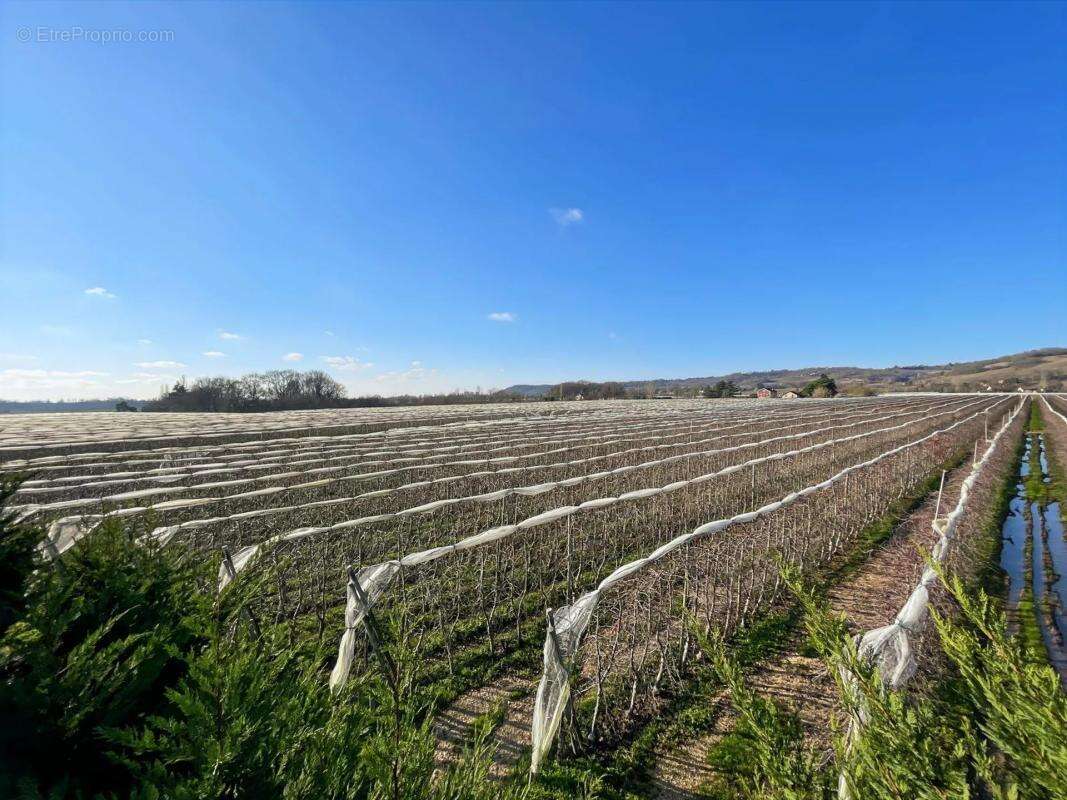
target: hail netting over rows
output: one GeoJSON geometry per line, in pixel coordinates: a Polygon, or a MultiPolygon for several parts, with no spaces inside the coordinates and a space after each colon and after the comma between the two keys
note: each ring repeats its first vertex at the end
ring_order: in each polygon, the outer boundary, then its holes
{"type": "Polygon", "coordinates": [[[563,404],[531,403],[518,405],[448,406],[412,408],[334,409],[256,413],[159,413],[137,414],[91,413],[13,415],[0,426],[0,464],[9,460],[43,456],[48,453],[69,454],[95,450],[105,452],[156,444],[177,446],[280,436],[367,431],[468,420],[482,420],[530,414],[574,414],[577,410],[563,404]]]}
{"type": "Polygon", "coordinates": [[[287,463],[337,462],[342,465],[365,454],[408,456],[435,453],[440,457],[473,450],[508,451],[509,445],[539,442],[593,440],[624,430],[627,436],[685,424],[712,430],[717,423],[723,430],[753,421],[781,425],[792,420],[807,423],[819,419],[884,413],[886,408],[906,405],[906,401],[869,406],[867,412],[853,406],[792,415],[704,413],[632,416],[591,414],[586,418],[555,419],[544,417],[479,425],[467,424],[459,429],[448,425],[432,429],[412,428],[382,433],[307,438],[179,451],[139,454],[138,458],[87,463],[72,461],[41,466],[20,462],[42,478],[25,481],[20,495],[38,495],[75,490],[84,495],[91,489],[179,481],[194,483],[220,475],[237,473],[252,468],[269,468],[282,458],[287,463]]]}
{"type": "MultiPolygon", "coordinates": [[[[242,540],[226,534],[225,526],[252,528],[261,540],[264,523],[272,531],[300,525],[348,519],[354,510],[365,510],[366,515],[389,512],[398,503],[429,502],[441,488],[459,495],[490,491],[537,476],[560,479],[580,475],[594,465],[603,468],[626,468],[640,458],[657,453],[692,450],[696,443],[713,443],[749,436],[750,432],[793,431],[827,421],[834,430],[846,430],[853,420],[871,418],[877,409],[850,415],[816,416],[816,421],[773,427],[762,421],[748,425],[723,426],[720,420],[703,426],[675,421],[672,427],[633,425],[634,435],[598,434],[561,438],[525,436],[523,443],[490,448],[486,458],[472,458],[469,449],[456,461],[455,446],[446,447],[447,454],[403,458],[401,467],[378,458],[355,465],[314,468],[311,475],[301,471],[195,485],[196,496],[160,501],[149,507],[132,505],[108,512],[116,516],[135,516],[151,510],[159,522],[164,514],[173,524],[156,534],[164,538],[182,529],[216,528],[216,536],[233,545],[242,540]],[[347,494],[354,483],[363,484],[367,490],[355,495],[347,494]],[[554,460],[563,454],[584,456],[567,461],[554,460]],[[249,489],[261,481],[276,485],[249,489]],[[204,509],[216,512],[216,516],[200,516],[204,509]],[[502,449],[515,455],[499,456],[502,449]],[[336,475],[338,469],[351,474],[336,475]]],[[[101,521],[102,515],[83,515],[64,518],[53,525],[52,542],[60,550],[101,521]]],[[[92,498],[26,506],[27,514],[55,512],[100,503],[92,498]]],[[[134,502],[148,494],[155,500],[170,491],[181,493],[187,489],[182,488],[143,490],[108,497],[109,502],[134,502]]],[[[917,413],[928,405],[923,405],[898,414],[917,413]]]]}
{"type": "MultiPolygon", "coordinates": [[[[841,469],[827,479],[781,497],[757,510],[708,523],[617,569],[576,602],[550,613],[550,628],[544,644],[544,672],[538,689],[533,722],[533,770],[537,771],[562,725],[575,750],[586,742],[619,736],[636,720],[654,713],[670,690],[678,686],[693,650],[684,618],[690,613],[705,629],[722,629],[727,635],[776,601],[780,589],[775,556],[810,573],[854,542],[859,533],[948,458],[967,449],[985,430],[986,416],[981,409],[938,429],[910,431],[912,437],[841,469]]],[[[1007,399],[992,403],[998,415],[1007,412],[1007,399]]]]}
{"type": "MultiPolygon", "coordinates": [[[[634,492],[658,491],[657,487],[706,475],[745,460],[761,459],[841,438],[846,444],[855,430],[880,430],[895,420],[930,413],[928,405],[921,408],[873,417],[865,415],[862,422],[842,421],[800,432],[779,435],[774,429],[732,434],[677,444],[648,445],[576,460],[431,479],[388,490],[384,489],[362,495],[364,515],[355,519],[343,519],[348,508],[326,501],[315,504],[312,510],[321,517],[331,510],[342,522],[297,529],[276,535],[264,544],[295,543],[328,535],[333,539],[330,549],[339,568],[349,561],[362,564],[390,557],[398,558],[410,549],[441,544],[441,538],[455,539],[454,531],[477,531],[521,524],[525,520],[555,513],[562,501],[569,506],[634,492]],[[451,487],[455,490],[452,497],[437,497],[439,489],[451,487]],[[412,520],[432,513],[434,518],[412,520]],[[709,442],[721,445],[707,450],[709,442]],[[519,479],[540,481],[522,484],[519,479]]],[[[258,545],[249,545],[233,556],[237,572],[252,558],[258,545]]],[[[276,508],[242,514],[240,521],[275,516],[276,508]]],[[[209,522],[200,519],[183,524],[185,529],[199,528],[209,522]]],[[[171,536],[179,526],[158,529],[156,536],[171,536]]],[[[937,407],[958,406],[981,401],[957,400],[937,407]]],[[[310,510],[304,505],[295,511],[306,515],[310,510]]]]}
{"type": "MultiPolygon", "coordinates": [[[[322,467],[193,486],[198,496],[158,501],[152,506],[126,506],[106,512],[111,516],[131,517],[151,511],[155,520],[171,517],[172,525],[155,533],[163,539],[182,529],[242,525],[260,532],[264,521],[272,530],[332,518],[342,520],[371,503],[387,511],[397,503],[413,503],[412,496],[430,498],[439,490],[451,488],[456,493],[485,490],[490,483],[507,486],[539,473],[558,479],[597,466],[629,465],[642,454],[692,450],[697,443],[733,441],[757,433],[793,431],[818,425],[844,431],[856,420],[886,413],[875,407],[859,413],[807,414],[811,421],[797,422],[797,417],[780,417],[791,424],[776,426],[763,420],[747,425],[724,425],[720,418],[704,425],[676,420],[671,424],[659,422],[629,425],[627,435],[573,429],[569,437],[559,438],[559,433],[525,437],[500,446],[458,444],[434,449],[420,448],[420,456],[381,460],[382,450],[356,465],[322,467]],[[368,490],[352,496],[342,492],[352,483],[369,484],[368,490]],[[199,517],[204,510],[230,512],[226,516],[199,517]],[[563,453],[584,457],[569,461],[553,461],[563,453]],[[274,483],[265,487],[234,491],[261,482],[274,483]],[[413,472],[424,480],[409,482],[413,472]],[[514,455],[498,455],[504,450],[514,455]]],[[[104,514],[84,514],[55,521],[50,532],[51,545],[60,553],[102,520],[104,514]]],[[[101,503],[100,497],[24,506],[26,514],[44,514],[101,503]]],[[[104,498],[110,503],[134,502],[148,494],[154,499],[171,491],[182,493],[186,487],[129,492],[104,498]]],[[[929,404],[896,414],[918,413],[929,404]]],[[[222,533],[222,538],[233,545],[240,542],[222,533]]],[[[283,463],[294,467],[293,459],[283,463]]]]}
{"type": "MultiPolygon", "coordinates": [[[[901,689],[911,680],[918,668],[915,644],[925,627],[931,604],[931,590],[938,579],[934,567],[927,566],[908,598],[895,617],[888,625],[871,630],[859,637],[858,653],[861,658],[867,659],[877,666],[883,682],[892,689],[901,689]]],[[[996,494],[997,486],[993,481],[986,484],[983,498],[976,498],[975,494],[983,494],[979,481],[993,462],[1002,441],[1009,441],[1020,433],[1024,419],[1021,411],[1026,404],[1021,400],[990,440],[984,440],[985,447],[980,459],[973,461],[969,473],[962,483],[957,505],[944,516],[935,516],[931,526],[937,538],[929,557],[937,564],[957,569],[960,558],[960,539],[970,534],[972,538],[978,538],[980,527],[972,524],[970,531],[966,531],[970,508],[982,505],[996,494]]],[[[854,743],[866,721],[865,711],[862,704],[850,719],[847,741],[850,746],[854,743]]],[[[852,795],[843,772],[838,785],[839,797],[845,800],[852,795]]],[[[854,685],[854,678],[846,672],[846,682],[854,685]]]]}
{"type": "MultiPolygon", "coordinates": [[[[1065,424],[1067,424],[1067,417],[1056,408],[1050,400],[1048,395],[1043,395],[1042,399],[1046,407],[1051,413],[1065,424]]],[[[1055,400],[1060,401],[1064,399],[1062,395],[1051,395],[1055,400]]]]}
{"type": "MultiPolygon", "coordinates": [[[[89,477],[109,474],[119,468],[120,473],[138,466],[147,474],[177,471],[204,459],[222,465],[292,452],[299,453],[326,451],[343,452],[345,447],[365,448],[397,446],[420,441],[428,443],[469,438],[476,441],[479,436],[493,436],[496,432],[536,427],[563,430],[573,427],[593,427],[617,421],[620,413],[601,408],[584,415],[533,415],[432,425],[422,425],[346,434],[286,437],[249,441],[232,440],[214,444],[188,447],[169,447],[37,457],[5,462],[3,468],[32,471],[46,479],[84,472],[89,477]]],[[[30,485],[44,485],[44,480],[30,485]]]]}
{"type": "MultiPolygon", "coordinates": [[[[590,408],[585,414],[526,415],[503,418],[495,417],[486,420],[415,426],[360,433],[276,438],[254,441],[234,441],[190,447],[168,447],[130,450],[107,453],[83,453],[64,456],[50,456],[7,462],[6,466],[30,467],[40,471],[61,470],[92,467],[106,470],[111,465],[152,465],[163,459],[172,464],[203,457],[236,459],[277,449],[322,447],[374,441],[396,443],[414,439],[427,442],[445,439],[475,439],[480,435],[492,435],[495,431],[522,430],[523,426],[540,426],[565,430],[572,426],[593,428],[626,419],[641,420],[665,419],[679,416],[668,412],[660,406],[650,405],[637,409],[590,408]]],[[[710,406],[702,409],[687,408],[696,418],[725,418],[728,411],[720,406],[710,406]]]]}
{"type": "MultiPolygon", "coordinates": [[[[638,483],[638,488],[622,494],[601,494],[577,503],[543,505],[537,513],[500,524],[464,538],[454,536],[441,543],[441,531],[471,529],[458,517],[426,521],[436,532],[438,546],[362,568],[357,575],[360,586],[348,585],[346,608],[346,626],[331,684],[342,684],[354,662],[364,656],[359,626],[366,609],[361,595],[409,628],[409,639],[425,635],[429,656],[452,660],[453,651],[480,637],[495,654],[522,643],[526,623],[538,617],[544,607],[567,601],[615,567],[661,543],[671,533],[723,515],[758,506],[790,487],[805,487],[814,476],[824,476],[952,420],[980,413],[994,403],[988,399],[969,399],[897,424],[868,423],[871,429],[835,440],[822,436],[815,444],[755,454],[721,453],[717,468],[671,481],[638,483]]],[[[352,541],[341,537],[317,551],[324,563],[333,562],[336,551],[357,556],[352,563],[370,563],[369,553],[392,541],[380,533],[352,541]]],[[[650,474],[671,478],[674,463],[650,474]]],[[[410,542],[418,532],[407,529],[404,538],[410,542]]]]}
{"type": "MultiPolygon", "coordinates": [[[[301,479],[310,476],[334,474],[367,465],[403,464],[405,469],[432,468],[435,461],[462,456],[464,464],[511,463],[527,458],[520,451],[538,446],[569,445],[549,451],[559,453],[601,440],[608,444],[619,441],[617,431],[624,425],[628,438],[643,433],[646,440],[671,439],[670,430],[703,431],[727,430],[748,421],[743,417],[701,416],[695,414],[682,419],[676,414],[647,421],[613,418],[590,425],[546,426],[544,419],[463,438],[452,431],[413,441],[371,442],[341,443],[351,437],[332,437],[329,447],[279,449],[217,457],[212,461],[188,462],[179,467],[169,460],[167,466],[143,470],[124,470],[96,475],[84,474],[26,481],[18,495],[56,500],[58,494],[73,496],[83,505],[94,497],[102,501],[143,498],[181,492],[204,483],[232,485],[222,477],[253,476],[248,480],[269,480],[273,477],[301,479]],[[133,488],[143,483],[180,484],[175,487],[154,488],[147,491],[114,495],[117,487],[133,488]]],[[[44,503],[37,510],[76,508],[77,503],[44,503]]],[[[820,417],[810,414],[798,418],[809,421],[820,417]]],[[[819,416],[828,418],[844,413],[839,411],[819,416]]],[[[766,422],[766,416],[750,420],[766,422]]],[[[687,433],[675,433],[674,437],[684,437],[687,433]]],[[[785,421],[799,417],[781,417],[785,421]]]]}

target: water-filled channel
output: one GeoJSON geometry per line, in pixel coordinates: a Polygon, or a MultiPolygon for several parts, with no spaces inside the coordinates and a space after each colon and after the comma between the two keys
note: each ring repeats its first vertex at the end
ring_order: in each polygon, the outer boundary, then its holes
{"type": "Polygon", "coordinates": [[[1067,544],[1058,502],[1045,502],[1043,497],[1030,497],[1026,491],[1033,459],[1041,471],[1041,482],[1046,485],[1051,482],[1045,438],[1040,432],[1028,435],[1018,472],[1018,478],[1002,530],[1001,566],[1008,578],[1007,603],[1009,618],[1016,612],[1027,588],[1031,591],[1037,625],[1051,662],[1059,672],[1063,683],[1067,688],[1067,615],[1067,544]]]}

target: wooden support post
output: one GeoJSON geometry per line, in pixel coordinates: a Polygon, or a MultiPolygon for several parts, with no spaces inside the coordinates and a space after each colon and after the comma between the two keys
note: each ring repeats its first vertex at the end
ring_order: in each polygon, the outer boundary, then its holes
{"type": "MultiPolygon", "coordinates": [[[[258,639],[262,639],[262,632],[257,618],[250,608],[245,604],[242,609],[246,616],[255,637],[258,639]]],[[[234,565],[229,547],[225,544],[222,548],[223,558],[223,562],[230,578],[231,582],[236,578],[236,570],[234,565]]]]}
{"type": "Polygon", "coordinates": [[[935,522],[938,517],[946,474],[947,470],[942,470],[942,472],[934,516],[935,522]]]}
{"type": "Polygon", "coordinates": [[[363,622],[368,636],[368,640],[391,688],[395,694],[397,690],[397,678],[393,662],[382,646],[376,622],[371,611],[369,600],[362,587],[354,570],[350,568],[348,572],[350,584],[363,607],[363,622]]]}

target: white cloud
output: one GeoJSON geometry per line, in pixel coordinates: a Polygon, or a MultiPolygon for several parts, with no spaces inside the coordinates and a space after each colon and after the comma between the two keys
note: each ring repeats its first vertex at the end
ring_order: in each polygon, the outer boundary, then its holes
{"type": "Polygon", "coordinates": [[[12,353],[0,353],[0,361],[20,363],[32,362],[38,360],[37,356],[12,353]]]}
{"type": "Polygon", "coordinates": [[[293,362],[297,362],[301,361],[304,357],[302,353],[296,352],[290,352],[281,357],[283,361],[293,362]]]}
{"type": "Polygon", "coordinates": [[[134,366],[144,369],[183,369],[187,365],[181,362],[166,360],[158,360],[160,361],[136,362],[134,366]]]}
{"type": "Polygon", "coordinates": [[[517,315],[512,312],[505,311],[503,312],[492,312],[487,315],[487,319],[497,322],[510,323],[517,321],[517,315]]]}
{"type": "Polygon", "coordinates": [[[144,383],[162,384],[165,383],[169,384],[177,380],[176,376],[164,374],[152,373],[133,373],[127,378],[115,380],[115,383],[121,385],[128,385],[144,383]]]}
{"type": "Polygon", "coordinates": [[[221,358],[226,357],[226,354],[222,352],[214,350],[202,352],[202,355],[209,358],[221,358]]]}
{"type": "Polygon", "coordinates": [[[619,338],[616,332],[612,331],[609,331],[607,335],[609,339],[613,340],[617,340],[619,338]]]}
{"type": "Polygon", "coordinates": [[[327,336],[332,337],[336,336],[334,332],[330,330],[324,330],[324,334],[327,336]]]}
{"type": "Polygon", "coordinates": [[[411,381],[420,381],[430,375],[436,375],[437,369],[428,370],[422,367],[420,362],[412,362],[411,368],[404,371],[386,372],[375,376],[374,381],[381,383],[401,383],[411,381]]]}
{"type": "Polygon", "coordinates": [[[137,340],[137,344],[145,346],[153,344],[153,342],[151,339],[143,338],[137,340]]]}
{"type": "Polygon", "coordinates": [[[327,365],[335,369],[343,371],[357,371],[367,369],[375,366],[370,362],[364,362],[357,358],[352,356],[323,356],[322,359],[327,365]]]}
{"type": "Polygon", "coordinates": [[[106,299],[115,299],[116,295],[101,287],[92,287],[84,290],[84,293],[89,296],[98,297],[106,299]]]}
{"type": "Polygon", "coordinates": [[[0,392],[28,392],[39,393],[46,390],[75,390],[98,386],[99,382],[95,378],[106,376],[108,373],[90,370],[69,371],[34,369],[0,369],[0,392]]]}
{"type": "Polygon", "coordinates": [[[555,221],[562,227],[567,227],[571,225],[581,223],[584,219],[584,214],[582,210],[578,208],[550,208],[549,212],[555,221]]]}
{"type": "Polygon", "coordinates": [[[222,340],[230,340],[232,341],[243,340],[245,337],[239,334],[222,330],[218,331],[218,337],[222,340]]]}

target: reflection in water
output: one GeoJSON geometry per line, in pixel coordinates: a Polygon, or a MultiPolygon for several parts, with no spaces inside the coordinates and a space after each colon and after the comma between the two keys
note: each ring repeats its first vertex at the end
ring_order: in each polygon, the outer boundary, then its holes
{"type": "MultiPolygon", "coordinates": [[[[1038,447],[1038,459],[1043,484],[1051,483],[1044,434],[1035,434],[1027,437],[1026,447],[1019,468],[1019,480],[1016,485],[1016,493],[1009,503],[1009,511],[1002,528],[1001,566],[1008,577],[1007,608],[1010,612],[1017,610],[1027,584],[1027,565],[1037,624],[1051,662],[1058,670],[1063,682],[1067,687],[1067,619],[1064,612],[1067,604],[1067,549],[1059,503],[1029,502],[1026,496],[1025,480],[1030,474],[1030,459],[1034,447],[1038,447]],[[1031,548],[1029,563],[1026,557],[1027,545],[1031,548]]],[[[1013,632],[1017,627],[1017,623],[1012,625],[1013,632]]]]}

